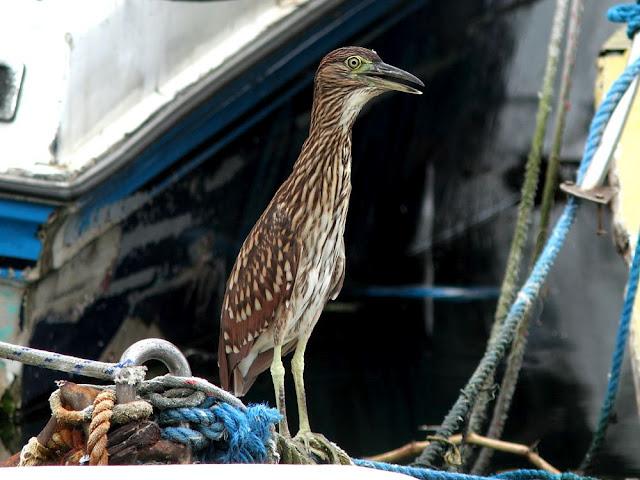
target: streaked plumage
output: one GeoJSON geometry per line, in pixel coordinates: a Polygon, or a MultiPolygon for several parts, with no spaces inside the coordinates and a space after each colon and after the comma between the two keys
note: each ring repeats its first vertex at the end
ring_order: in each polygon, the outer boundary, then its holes
{"type": "Polygon", "coordinates": [[[278,190],[244,242],[228,281],[222,309],[219,355],[221,385],[239,395],[245,394],[260,373],[271,366],[279,409],[284,413],[283,369],[280,357],[298,346],[293,362],[301,421],[301,430],[308,429],[302,380],[303,356],[307,341],[328,299],[335,299],[342,287],[345,266],[343,237],[351,188],[351,128],[360,109],[368,100],[389,89],[420,93],[411,87],[396,82],[401,80],[422,85],[415,77],[382,63],[376,52],[358,47],[346,47],[334,51],[324,57],[316,73],[310,131],[291,173],[278,190]]]}

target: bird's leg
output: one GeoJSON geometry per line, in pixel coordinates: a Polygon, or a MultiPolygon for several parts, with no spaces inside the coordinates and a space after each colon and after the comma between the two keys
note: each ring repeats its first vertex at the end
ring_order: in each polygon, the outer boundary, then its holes
{"type": "Polygon", "coordinates": [[[295,385],[299,418],[299,431],[298,436],[301,433],[311,432],[307,408],[303,374],[304,374],[304,355],[308,340],[308,336],[298,339],[296,350],[292,359],[291,368],[293,374],[295,385]]]}
{"type": "Polygon", "coordinates": [[[347,454],[321,434],[311,432],[308,415],[303,375],[304,373],[304,356],[307,344],[309,338],[309,334],[299,336],[295,353],[292,359],[291,367],[294,378],[297,400],[299,419],[299,430],[294,440],[298,442],[304,450],[316,458],[322,463],[347,464],[352,464],[347,454]]]}
{"type": "Polygon", "coordinates": [[[289,438],[290,436],[287,420],[286,412],[285,389],[284,383],[285,371],[281,356],[282,352],[282,344],[278,344],[274,346],[273,353],[273,358],[270,370],[274,387],[276,401],[277,407],[282,417],[279,423],[279,433],[285,437],[289,438]]]}

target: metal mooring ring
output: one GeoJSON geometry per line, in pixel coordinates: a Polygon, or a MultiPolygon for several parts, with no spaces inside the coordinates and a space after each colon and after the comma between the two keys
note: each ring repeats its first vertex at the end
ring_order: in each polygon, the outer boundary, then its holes
{"type": "Polygon", "coordinates": [[[129,363],[140,366],[150,360],[154,360],[162,362],[168,369],[170,374],[176,376],[191,376],[191,369],[186,359],[180,350],[174,345],[166,340],[153,338],[138,341],[125,350],[120,359],[120,363],[129,363]]]}

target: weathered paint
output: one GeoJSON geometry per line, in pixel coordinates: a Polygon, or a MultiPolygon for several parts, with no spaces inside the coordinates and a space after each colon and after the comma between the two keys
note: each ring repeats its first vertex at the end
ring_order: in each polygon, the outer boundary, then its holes
{"type": "MultiPolygon", "coordinates": [[[[640,164],[637,160],[640,156],[640,137],[637,132],[640,124],[640,96],[636,95],[618,144],[613,154],[613,160],[610,172],[610,183],[618,188],[617,194],[612,201],[613,219],[613,232],[616,245],[626,262],[630,264],[640,224],[640,164]]],[[[625,34],[625,29],[621,28],[609,38],[603,47],[602,53],[598,61],[598,74],[595,91],[595,100],[598,105],[611,85],[625,69],[631,44],[625,34]]],[[[640,410],[640,297],[637,297],[634,307],[629,346],[638,407],[640,410]]]]}
{"type": "Polygon", "coordinates": [[[166,105],[176,100],[184,91],[219,67],[232,62],[279,21],[302,7],[306,0],[286,5],[276,0],[240,0],[233,2],[169,2],[151,3],[128,0],[115,0],[97,5],[80,0],[72,0],[56,6],[37,1],[9,0],[3,4],[8,17],[0,32],[0,44],[12,46],[1,50],[0,57],[5,63],[25,64],[26,74],[17,114],[13,122],[0,124],[0,142],[3,148],[0,172],[20,182],[49,182],[49,188],[64,187],[78,180],[78,175],[87,169],[99,170],[106,154],[116,145],[124,141],[166,105]]]}
{"type": "MultiPolygon", "coordinates": [[[[11,342],[15,340],[18,330],[24,285],[16,282],[4,281],[0,281],[0,341],[11,342]]],[[[0,397],[13,378],[17,367],[13,362],[10,363],[0,360],[0,397]]]]}
{"type": "Polygon", "coordinates": [[[0,199],[0,257],[11,257],[26,260],[36,260],[41,250],[41,244],[37,234],[39,226],[46,221],[53,209],[51,205],[26,202],[7,199],[0,199]]]}
{"type": "Polygon", "coordinates": [[[25,328],[29,329],[43,317],[47,315],[49,323],[60,322],[72,324],[82,315],[86,306],[92,304],[96,297],[100,296],[109,285],[112,267],[116,261],[120,245],[121,232],[119,226],[114,226],[93,241],[84,246],[76,255],[59,268],[51,271],[45,276],[28,286],[28,306],[25,313],[25,328]]]}
{"type": "MultiPolygon", "coordinates": [[[[0,360],[0,458],[5,458],[18,447],[19,436],[17,432],[18,426],[12,421],[14,413],[19,403],[20,396],[18,388],[19,381],[13,382],[22,370],[22,363],[4,360],[0,360]]],[[[26,284],[22,282],[7,280],[0,280],[0,341],[16,343],[20,330],[20,315],[23,296],[26,284]]]]}

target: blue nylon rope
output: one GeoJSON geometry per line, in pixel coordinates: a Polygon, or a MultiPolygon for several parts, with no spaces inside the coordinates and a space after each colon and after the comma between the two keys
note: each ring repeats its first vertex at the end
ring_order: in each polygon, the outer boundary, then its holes
{"type": "Polygon", "coordinates": [[[280,418],[278,411],[265,405],[250,405],[244,412],[226,403],[212,405],[210,401],[206,400],[200,407],[187,408],[189,407],[166,409],[157,414],[156,420],[162,427],[163,438],[190,446],[193,451],[202,453],[204,460],[220,463],[264,463],[268,458],[268,444],[271,438],[271,431],[280,418]],[[175,425],[188,422],[189,426],[175,425]]]}
{"type": "Polygon", "coordinates": [[[353,459],[354,465],[408,475],[421,480],[595,480],[594,477],[588,477],[582,476],[569,472],[556,474],[541,470],[529,469],[522,469],[489,476],[482,476],[452,472],[448,472],[432,469],[420,467],[406,466],[360,459],[353,459]]]}
{"type": "Polygon", "coordinates": [[[580,467],[581,472],[587,470],[603,443],[613,410],[618,390],[624,355],[631,323],[634,303],[637,292],[638,282],[640,271],[640,233],[636,241],[636,245],[629,276],[614,349],[612,356],[611,366],[606,393],[592,441],[580,467]]]}
{"type": "Polygon", "coordinates": [[[610,8],[607,13],[608,20],[619,23],[627,23],[627,36],[632,39],[636,33],[640,30],[640,4],[632,4],[618,5],[610,8]]]}

